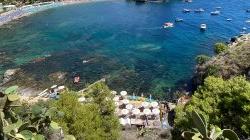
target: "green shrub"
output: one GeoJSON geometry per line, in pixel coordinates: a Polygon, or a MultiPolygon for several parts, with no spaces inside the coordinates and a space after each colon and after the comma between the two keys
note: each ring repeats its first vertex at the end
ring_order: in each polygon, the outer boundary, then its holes
{"type": "Polygon", "coordinates": [[[222,43],[216,43],[214,46],[214,52],[217,54],[219,54],[226,51],[228,48],[226,44],[222,43]]]}
{"type": "Polygon", "coordinates": [[[196,60],[197,64],[201,64],[200,65],[205,63],[206,62],[210,60],[210,57],[206,55],[198,55],[196,58],[196,60]]]}
{"type": "Polygon", "coordinates": [[[228,128],[234,130],[237,134],[243,138],[250,135],[250,102],[250,83],[243,77],[236,77],[232,79],[228,80],[224,80],[221,78],[209,77],[205,79],[204,85],[199,87],[192,97],[192,100],[185,106],[177,106],[175,124],[176,128],[182,131],[188,130],[192,130],[189,119],[191,119],[189,115],[186,115],[193,111],[197,111],[198,113],[203,115],[206,121],[210,124],[216,125],[223,129],[228,128]]]}
{"type": "Polygon", "coordinates": [[[209,65],[209,67],[208,65],[205,73],[204,78],[204,79],[209,76],[214,76],[218,77],[219,76],[219,72],[220,70],[219,66],[215,65],[209,65]]]}
{"type": "Polygon", "coordinates": [[[51,104],[55,107],[61,112],[63,112],[62,118],[54,115],[53,120],[58,123],[63,127],[64,131],[69,134],[73,135],[78,139],[95,139],[100,140],[105,139],[114,140],[118,139],[120,130],[119,127],[120,126],[119,121],[115,114],[114,115],[115,107],[113,102],[111,99],[111,95],[110,91],[107,86],[103,83],[98,83],[91,86],[84,94],[85,95],[92,99],[92,101],[82,104],[78,102],[78,96],[76,92],[71,91],[67,91],[61,95],[59,100],[55,101],[51,104]]]}

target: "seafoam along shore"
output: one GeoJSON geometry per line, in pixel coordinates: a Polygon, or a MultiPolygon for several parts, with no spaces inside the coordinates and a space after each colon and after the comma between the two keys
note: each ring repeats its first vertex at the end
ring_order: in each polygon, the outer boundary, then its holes
{"type": "Polygon", "coordinates": [[[98,1],[102,1],[100,0],[65,0],[67,1],[59,2],[48,2],[38,3],[30,5],[26,5],[18,8],[14,10],[13,10],[0,14],[0,26],[5,24],[13,20],[15,20],[23,17],[26,16],[42,11],[53,8],[61,6],[70,4],[83,3],[98,1]]]}

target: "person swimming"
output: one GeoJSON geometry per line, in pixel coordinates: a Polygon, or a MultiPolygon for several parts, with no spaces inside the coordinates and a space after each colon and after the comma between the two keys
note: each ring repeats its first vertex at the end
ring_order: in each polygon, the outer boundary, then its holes
{"type": "Polygon", "coordinates": [[[74,79],[73,83],[76,84],[78,84],[80,81],[80,76],[75,76],[74,79]]]}

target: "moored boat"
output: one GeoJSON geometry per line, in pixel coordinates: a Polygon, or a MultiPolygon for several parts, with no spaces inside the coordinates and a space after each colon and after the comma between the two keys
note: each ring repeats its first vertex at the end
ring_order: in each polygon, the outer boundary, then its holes
{"type": "Polygon", "coordinates": [[[232,19],[230,18],[228,18],[227,21],[232,21],[232,19]]]}
{"type": "Polygon", "coordinates": [[[185,13],[188,13],[192,11],[189,9],[183,9],[184,14],[185,13]]]}
{"type": "Polygon", "coordinates": [[[194,12],[199,13],[206,11],[202,8],[198,8],[200,9],[195,9],[194,12]]]}
{"type": "Polygon", "coordinates": [[[175,22],[183,22],[183,19],[181,18],[177,18],[176,17],[175,22]]]}
{"type": "Polygon", "coordinates": [[[165,22],[167,23],[164,23],[163,27],[166,28],[171,28],[175,25],[174,24],[170,22],[165,22]]]}
{"type": "Polygon", "coordinates": [[[220,9],[223,8],[219,6],[217,7],[216,8],[216,9],[220,9]]]}
{"type": "Polygon", "coordinates": [[[221,12],[217,10],[212,12],[211,11],[211,15],[219,15],[220,13],[221,12]]]}
{"type": "Polygon", "coordinates": [[[205,24],[201,24],[200,27],[200,29],[204,31],[205,30],[207,29],[207,25],[205,24]]]}
{"type": "Polygon", "coordinates": [[[191,0],[185,0],[183,1],[191,3],[193,1],[191,0]]]}
{"type": "Polygon", "coordinates": [[[244,22],[249,23],[250,23],[250,20],[247,20],[244,22]]]}

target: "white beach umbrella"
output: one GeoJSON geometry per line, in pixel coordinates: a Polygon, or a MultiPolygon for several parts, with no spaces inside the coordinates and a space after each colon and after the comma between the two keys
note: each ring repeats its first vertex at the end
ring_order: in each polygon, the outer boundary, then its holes
{"type": "Polygon", "coordinates": [[[148,107],[149,106],[149,102],[142,102],[142,106],[144,107],[148,107]]]}
{"type": "Polygon", "coordinates": [[[131,110],[133,107],[133,105],[131,104],[127,104],[126,107],[126,109],[131,110]]]}
{"type": "Polygon", "coordinates": [[[122,118],[119,119],[121,125],[126,125],[126,120],[122,118]]]}
{"type": "Polygon", "coordinates": [[[119,93],[123,96],[126,96],[127,95],[127,91],[122,91],[119,93]]]}
{"type": "Polygon", "coordinates": [[[111,91],[111,94],[116,95],[118,93],[115,91],[111,91]]]}
{"type": "Polygon", "coordinates": [[[151,102],[150,105],[155,108],[156,107],[158,106],[158,103],[156,102],[151,102]]]}
{"type": "Polygon", "coordinates": [[[59,85],[58,90],[62,90],[66,87],[64,86],[60,86],[59,85]]]}
{"type": "Polygon", "coordinates": [[[126,109],[122,109],[121,112],[123,115],[127,115],[129,112],[130,111],[126,109]]]}
{"type": "Polygon", "coordinates": [[[152,110],[153,114],[158,115],[160,112],[160,110],[156,108],[152,110]]]}
{"type": "Polygon", "coordinates": [[[125,104],[128,104],[129,102],[129,100],[127,99],[125,99],[121,101],[125,104]]]}
{"type": "Polygon", "coordinates": [[[150,115],[151,114],[151,110],[149,109],[144,109],[143,112],[145,115],[150,115]]]}
{"type": "Polygon", "coordinates": [[[51,89],[53,89],[57,87],[57,85],[53,85],[52,87],[51,85],[51,89]]]}
{"type": "Polygon", "coordinates": [[[126,119],[126,124],[132,125],[131,124],[131,119],[129,118],[126,119]]]}
{"type": "Polygon", "coordinates": [[[142,116],[146,114],[144,112],[140,112],[139,115],[142,116]]]}
{"type": "Polygon", "coordinates": [[[133,109],[132,112],[133,114],[138,115],[140,112],[140,110],[138,109],[133,109]]]}
{"type": "Polygon", "coordinates": [[[78,98],[79,103],[80,102],[82,102],[86,101],[85,97],[82,97],[78,98]]]}
{"type": "Polygon", "coordinates": [[[115,96],[113,99],[113,101],[119,101],[119,96],[115,96]]]}

